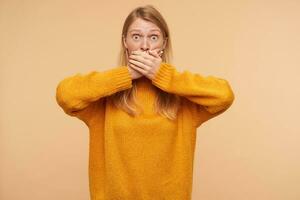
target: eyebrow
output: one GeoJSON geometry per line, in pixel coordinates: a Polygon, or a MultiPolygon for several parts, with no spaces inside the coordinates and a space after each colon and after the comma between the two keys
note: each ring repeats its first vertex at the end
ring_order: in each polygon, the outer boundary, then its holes
{"type": "MultiPolygon", "coordinates": [[[[133,29],[128,32],[139,31],[140,31],[140,29],[133,29]]],[[[151,29],[150,32],[155,31],[157,31],[162,32],[158,29],[151,29]]]]}

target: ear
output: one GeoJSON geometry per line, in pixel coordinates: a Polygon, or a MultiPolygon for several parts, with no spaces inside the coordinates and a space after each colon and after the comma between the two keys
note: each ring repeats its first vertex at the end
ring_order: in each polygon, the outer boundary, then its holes
{"type": "Polygon", "coordinates": [[[125,47],[126,48],[127,48],[126,39],[124,35],[122,35],[123,43],[125,47]]]}

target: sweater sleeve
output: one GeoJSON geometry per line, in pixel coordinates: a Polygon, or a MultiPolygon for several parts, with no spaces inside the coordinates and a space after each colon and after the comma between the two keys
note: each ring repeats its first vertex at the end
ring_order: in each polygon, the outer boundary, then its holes
{"type": "Polygon", "coordinates": [[[212,76],[204,76],[200,74],[194,74],[186,70],[182,72],[178,72],[175,67],[168,63],[162,62],[155,76],[152,80],[152,84],[167,92],[176,94],[184,97],[196,104],[194,111],[195,122],[197,127],[202,123],[207,120],[220,114],[230,107],[234,100],[234,94],[228,82],[224,79],[212,76]]]}
{"type": "Polygon", "coordinates": [[[132,79],[127,66],[120,66],[115,68],[104,71],[93,71],[87,74],[82,74],[78,73],[72,76],[66,78],[59,82],[56,89],[56,100],[59,106],[63,109],[66,114],[77,117],[82,120],[86,122],[88,115],[88,106],[103,97],[111,95],[119,91],[131,88],[132,86],[132,79]]]}

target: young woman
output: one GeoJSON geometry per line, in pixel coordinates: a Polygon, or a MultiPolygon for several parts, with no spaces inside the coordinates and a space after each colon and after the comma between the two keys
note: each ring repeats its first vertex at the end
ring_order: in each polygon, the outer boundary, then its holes
{"type": "Polygon", "coordinates": [[[204,122],[222,113],[230,107],[234,99],[234,94],[227,80],[211,76],[204,76],[187,71],[179,72],[171,63],[171,41],[167,24],[157,9],[150,5],[146,5],[133,10],[126,19],[122,30],[120,60],[117,67],[104,71],[93,71],[84,75],[78,74],[65,78],[57,85],[56,98],[58,103],[68,115],[77,117],[88,126],[90,135],[89,170],[89,181],[91,200],[191,200],[194,152],[196,137],[196,129],[204,122]]]}

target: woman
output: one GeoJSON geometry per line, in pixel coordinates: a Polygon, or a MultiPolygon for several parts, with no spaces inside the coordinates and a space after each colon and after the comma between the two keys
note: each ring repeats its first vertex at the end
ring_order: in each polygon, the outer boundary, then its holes
{"type": "Polygon", "coordinates": [[[119,66],[105,71],[93,71],[85,75],[77,74],[64,79],[57,86],[56,98],[58,103],[68,115],[75,116],[84,122],[89,128],[90,137],[89,172],[89,181],[91,200],[101,200],[186,200],[191,199],[194,152],[196,137],[196,129],[204,122],[220,114],[229,108],[234,99],[234,95],[229,84],[226,80],[211,76],[204,77],[199,74],[193,74],[188,71],[178,72],[170,62],[171,44],[169,31],[166,23],[159,11],[152,6],[148,5],[134,9],[128,16],[123,26],[119,66]]]}

